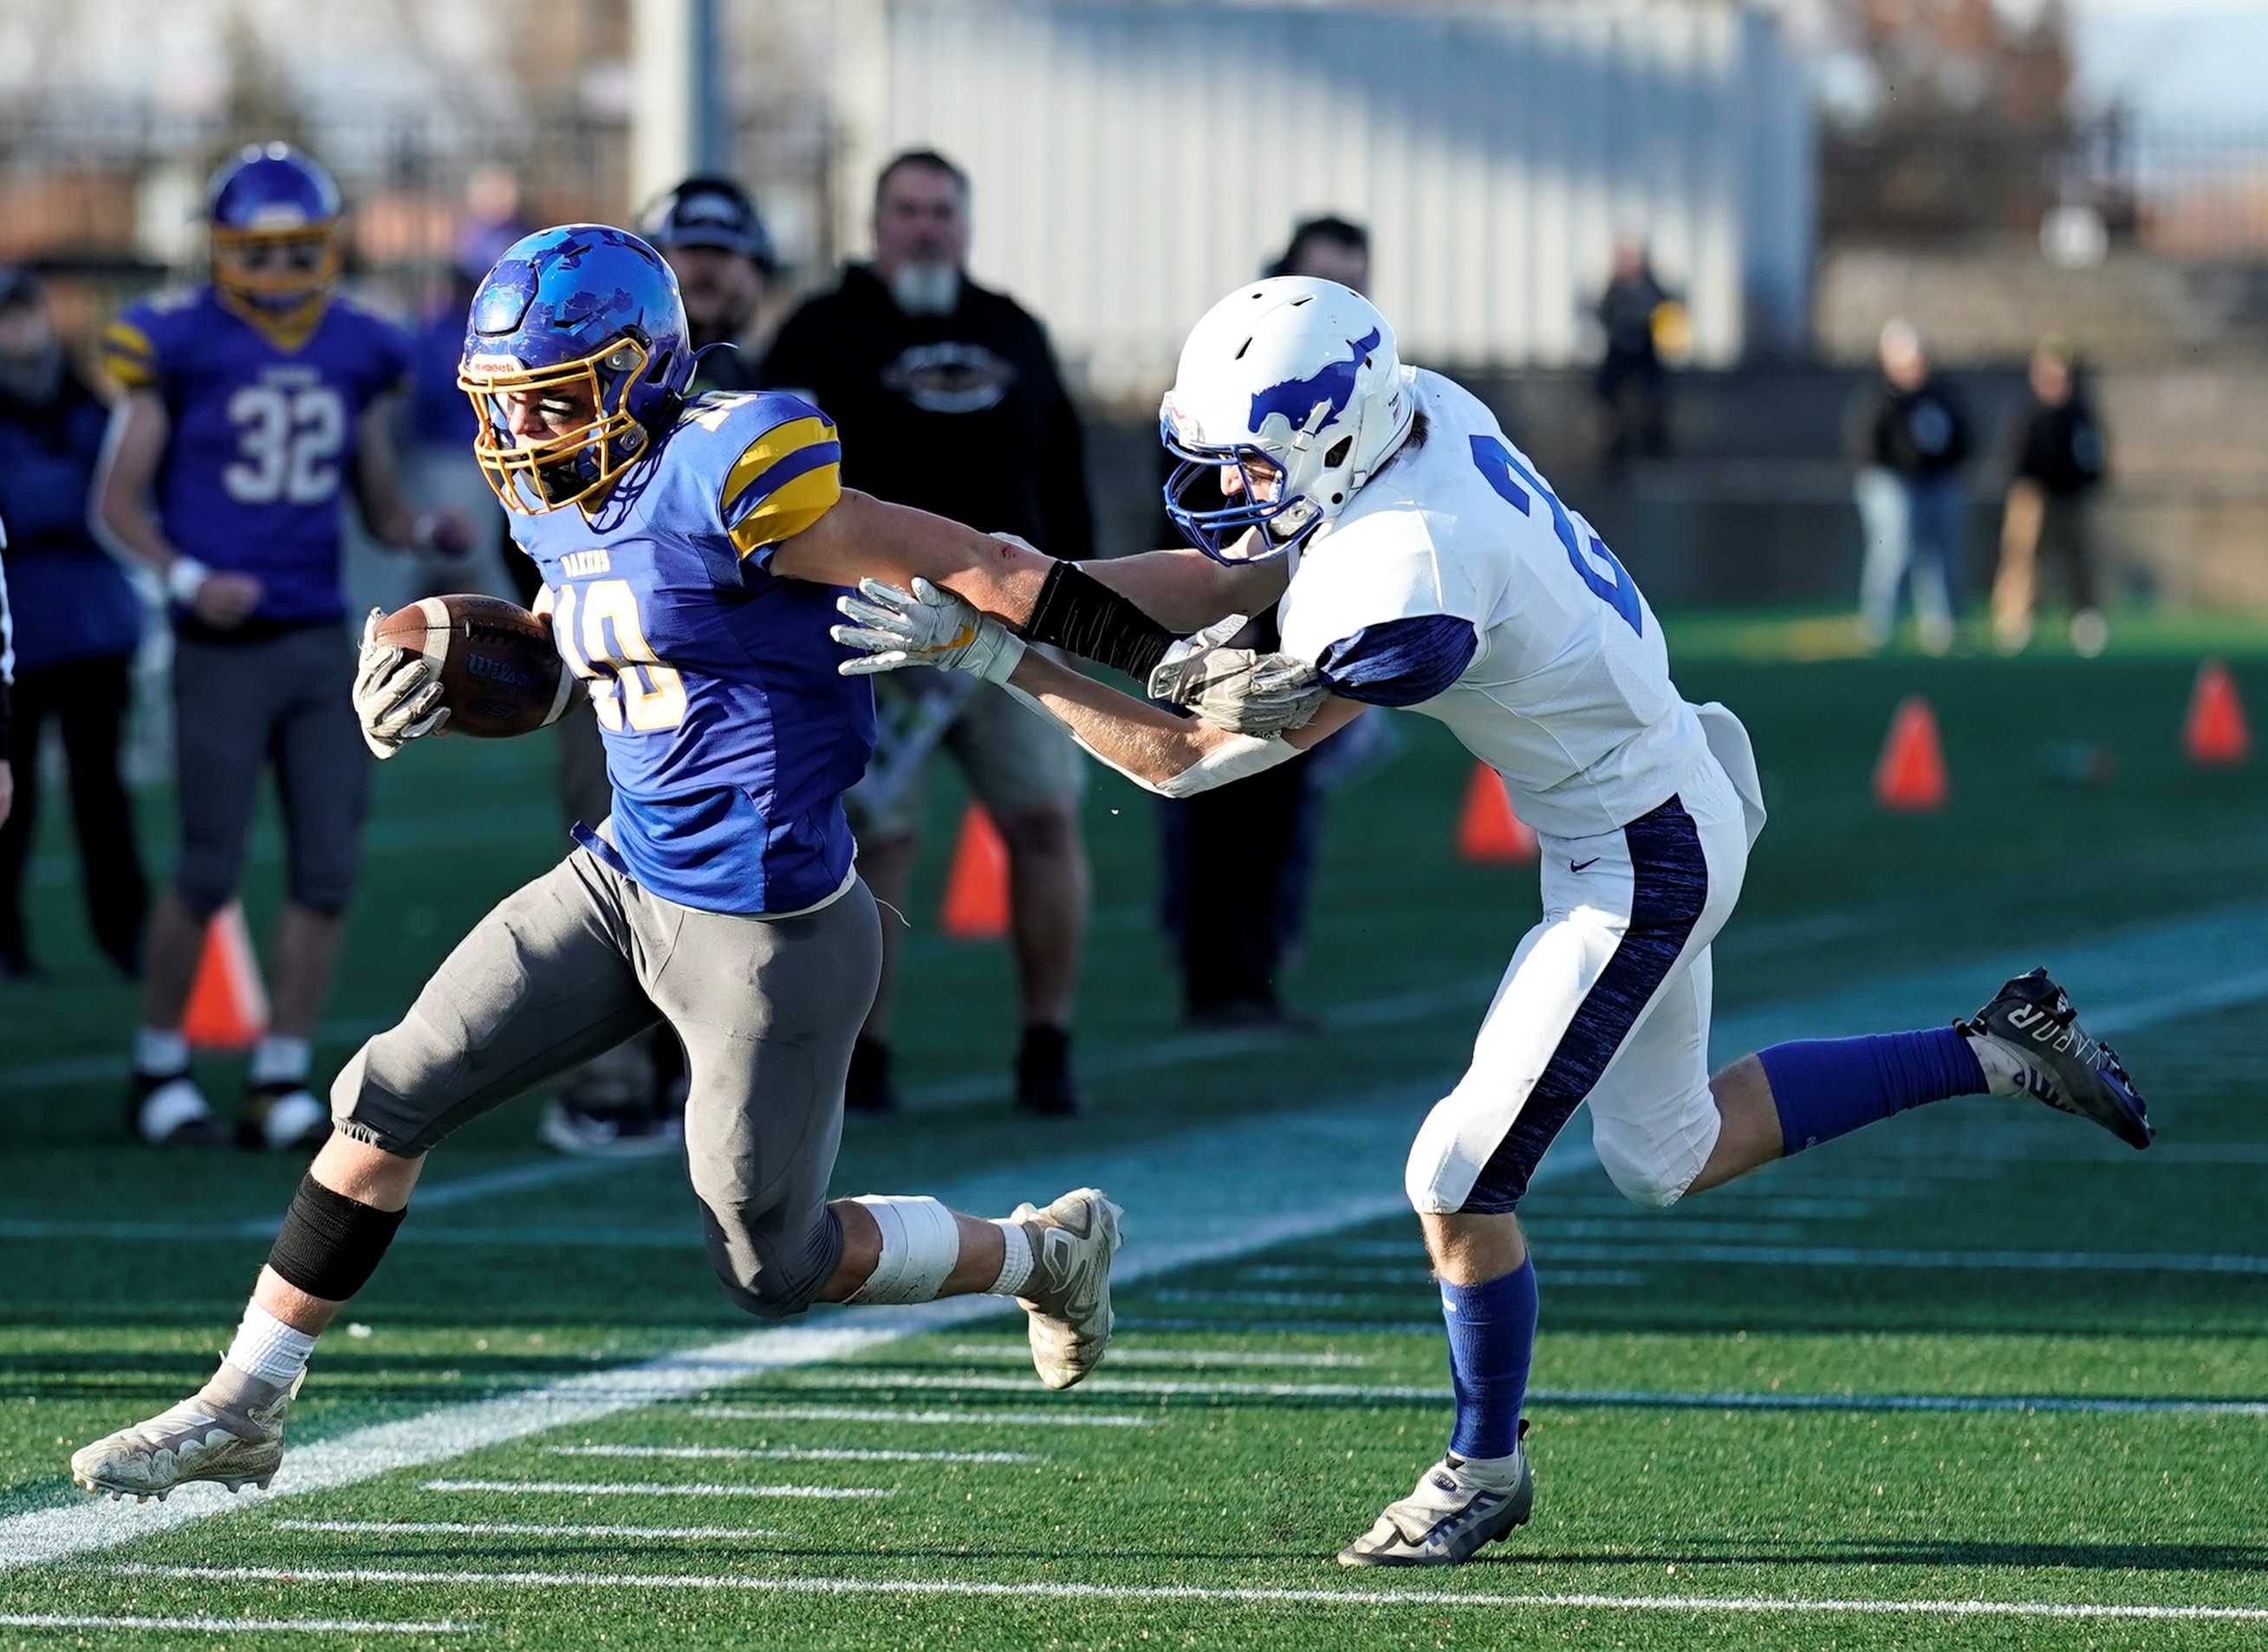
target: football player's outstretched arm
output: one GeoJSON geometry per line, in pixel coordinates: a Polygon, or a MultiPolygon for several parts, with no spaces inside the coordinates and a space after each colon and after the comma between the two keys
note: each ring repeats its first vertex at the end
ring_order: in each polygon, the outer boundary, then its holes
{"type": "Polygon", "coordinates": [[[106,536],[152,569],[171,596],[208,624],[225,630],[239,623],[253,611],[261,594],[260,581],[248,576],[210,571],[174,548],[150,505],[151,487],[170,439],[170,417],[161,396],[153,389],[131,390],[115,412],[104,467],[96,483],[92,524],[106,536]]]}
{"type": "Polygon", "coordinates": [[[1258,612],[1280,595],[1287,573],[1279,562],[1230,568],[1193,551],[1160,550],[1114,561],[1077,564],[1057,562],[1016,538],[984,534],[938,516],[845,488],[837,502],[801,531],[779,542],[770,564],[775,574],[849,587],[868,578],[904,587],[918,578],[954,593],[981,610],[1016,626],[1022,634],[1145,679],[1180,634],[1238,612],[1258,612]]]}

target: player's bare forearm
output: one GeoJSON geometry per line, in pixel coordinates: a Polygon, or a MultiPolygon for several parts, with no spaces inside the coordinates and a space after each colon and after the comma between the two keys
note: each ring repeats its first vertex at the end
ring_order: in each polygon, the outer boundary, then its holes
{"type": "Polygon", "coordinates": [[[136,392],[129,395],[120,411],[97,488],[93,513],[94,524],[108,538],[163,576],[178,555],[149,505],[150,490],[169,436],[170,420],[163,401],[151,392],[136,392]]]}
{"type": "Polygon", "coordinates": [[[1025,693],[1102,760],[1153,785],[1160,785],[1189,769],[1215,747],[1241,738],[1197,719],[1178,717],[1093,680],[1035,651],[1027,651],[1009,675],[1010,683],[1025,693]]]}
{"type": "Polygon", "coordinates": [[[784,577],[850,587],[869,577],[904,587],[919,577],[955,593],[985,612],[1020,626],[1028,620],[1054,559],[932,513],[886,502],[854,490],[845,490],[837,503],[802,532],[780,542],[773,555],[771,570],[784,577]]]}
{"type": "Polygon", "coordinates": [[[1289,579],[1285,558],[1231,567],[1192,549],[1167,549],[1081,564],[1089,573],[1135,603],[1157,622],[1180,633],[1193,632],[1233,614],[1259,614],[1279,599],[1289,579]]]}
{"type": "Polygon", "coordinates": [[[358,510],[369,532],[381,542],[401,549],[414,546],[419,538],[417,513],[404,495],[392,437],[390,420],[392,397],[369,408],[360,420],[355,474],[355,492],[358,510]]]}

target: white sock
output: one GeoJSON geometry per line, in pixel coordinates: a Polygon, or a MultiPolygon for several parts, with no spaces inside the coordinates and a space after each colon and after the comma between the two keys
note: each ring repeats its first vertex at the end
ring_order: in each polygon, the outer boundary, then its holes
{"type": "Polygon", "coordinates": [[[1017,1295],[1027,1282],[1034,1268],[1034,1254],[1028,1234],[1021,1222],[1007,1220],[997,1220],[992,1224],[1002,1231],[1004,1238],[1004,1257],[1000,1274],[984,1293],[1011,1296],[1017,1295]]]}
{"type": "Polygon", "coordinates": [[[310,1041],[306,1038],[270,1036],[261,1038],[253,1054],[250,1080],[254,1085],[289,1082],[304,1082],[308,1074],[311,1057],[310,1041]]]}
{"type": "Polygon", "coordinates": [[[2016,1054],[2003,1043],[1992,1037],[1970,1033],[1963,1035],[1968,1048],[1977,1058],[1987,1081],[1989,1095],[2008,1095],[2024,1093],[2026,1067],[2016,1054]]]}
{"type": "Polygon", "coordinates": [[[291,1327],[255,1303],[249,1303],[232,1343],[225,1356],[225,1362],[245,1374],[282,1385],[288,1385],[305,1369],[317,1338],[291,1327]]]}
{"type": "Polygon", "coordinates": [[[179,1029],[138,1028],[135,1038],[133,1062],[136,1073],[145,1074],[171,1074],[185,1070],[188,1063],[187,1041],[179,1029]]]}

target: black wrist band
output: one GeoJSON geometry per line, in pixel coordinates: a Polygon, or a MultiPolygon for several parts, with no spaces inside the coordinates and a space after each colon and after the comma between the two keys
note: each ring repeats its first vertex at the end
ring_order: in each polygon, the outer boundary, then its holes
{"type": "Polygon", "coordinates": [[[1130,600],[1089,575],[1074,563],[1057,561],[1049,571],[1023,633],[1028,641],[1059,647],[1073,654],[1121,670],[1143,684],[1177,638],[1130,600]]]}

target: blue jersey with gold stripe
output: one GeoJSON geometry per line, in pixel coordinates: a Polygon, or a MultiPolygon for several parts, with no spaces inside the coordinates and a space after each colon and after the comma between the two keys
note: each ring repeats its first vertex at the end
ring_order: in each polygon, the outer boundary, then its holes
{"type": "Polygon", "coordinates": [[[516,542],[539,564],[559,652],[586,684],[601,725],[615,793],[614,851],[626,873],[652,892],[704,911],[789,913],[824,903],[848,883],[854,849],[840,798],[862,773],[874,741],[873,701],[867,682],[836,673],[846,651],[829,638],[836,588],[779,578],[769,570],[774,547],[818,520],[841,496],[836,429],[814,407],[786,394],[770,393],[704,396],[586,512],[578,506],[510,519],[516,542]]]}
{"type": "Polygon", "coordinates": [[[344,613],[341,579],[342,509],[357,461],[361,417],[372,402],[406,381],[409,343],[400,328],[342,296],[333,296],[310,326],[291,334],[257,324],[206,288],[147,298],[126,308],[102,336],[104,365],[124,389],[152,391],[165,402],[171,428],[154,483],[155,505],[166,536],[177,549],[213,568],[258,577],[264,591],[254,618],[284,624],[335,622],[344,613]]]}

